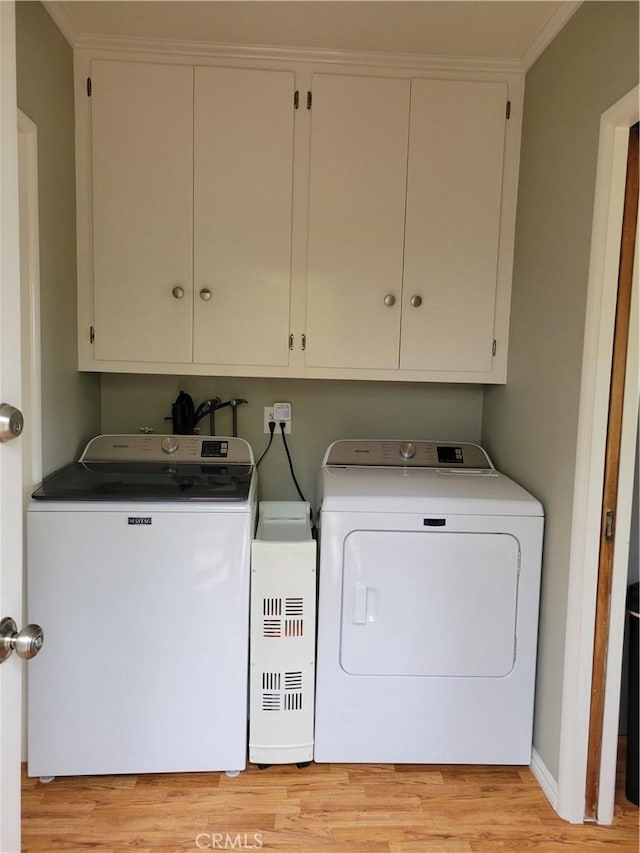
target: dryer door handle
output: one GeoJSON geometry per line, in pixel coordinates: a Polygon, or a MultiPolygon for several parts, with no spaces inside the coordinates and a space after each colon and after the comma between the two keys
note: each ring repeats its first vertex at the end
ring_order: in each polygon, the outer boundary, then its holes
{"type": "Polygon", "coordinates": [[[352,624],[365,624],[377,621],[378,615],[378,590],[374,587],[369,586],[363,583],[357,583],[353,586],[352,601],[352,624]]]}
{"type": "Polygon", "coordinates": [[[352,620],[354,624],[366,624],[367,620],[367,593],[368,589],[366,584],[358,583],[353,586],[352,613],[352,620]]]}

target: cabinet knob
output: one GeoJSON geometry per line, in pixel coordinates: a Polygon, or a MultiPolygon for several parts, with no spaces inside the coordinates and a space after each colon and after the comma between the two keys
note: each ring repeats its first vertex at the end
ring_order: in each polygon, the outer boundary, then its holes
{"type": "Polygon", "coordinates": [[[411,306],[416,307],[420,307],[422,303],[422,297],[418,295],[415,295],[411,297],[410,302],[411,306]]]}
{"type": "Polygon", "coordinates": [[[177,299],[182,299],[184,296],[184,291],[183,287],[179,286],[174,286],[172,290],[172,295],[177,299]]]}
{"type": "Polygon", "coordinates": [[[205,301],[209,301],[211,299],[212,295],[212,294],[211,290],[207,288],[204,288],[200,290],[199,294],[201,299],[205,301]]]}
{"type": "Polygon", "coordinates": [[[389,293],[384,296],[384,305],[388,307],[390,307],[394,305],[396,301],[396,299],[394,295],[389,293]]]}

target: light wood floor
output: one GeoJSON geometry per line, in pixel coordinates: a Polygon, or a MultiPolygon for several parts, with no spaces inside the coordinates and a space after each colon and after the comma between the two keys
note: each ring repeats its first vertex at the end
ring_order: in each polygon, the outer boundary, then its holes
{"type": "Polygon", "coordinates": [[[236,779],[219,773],[59,778],[48,785],[23,777],[23,853],[42,851],[101,851],[105,853],[195,853],[199,850],[262,850],[289,853],[486,853],[514,851],[585,852],[600,848],[638,853],[638,809],[625,800],[620,777],[614,826],[570,825],[558,818],[527,768],[462,766],[324,765],[271,767],[261,771],[252,765],[236,779]]]}

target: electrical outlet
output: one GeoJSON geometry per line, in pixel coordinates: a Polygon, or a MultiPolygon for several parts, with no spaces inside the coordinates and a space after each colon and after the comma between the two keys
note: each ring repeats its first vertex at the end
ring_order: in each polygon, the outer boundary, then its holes
{"type": "MultiPolygon", "coordinates": [[[[270,431],[269,427],[269,423],[275,421],[276,423],[276,433],[280,434],[280,429],[279,425],[280,421],[275,419],[274,406],[264,407],[264,433],[268,435],[270,431]]],[[[285,434],[290,434],[292,431],[292,423],[291,412],[289,412],[289,420],[282,420],[285,424],[285,434]]]]}

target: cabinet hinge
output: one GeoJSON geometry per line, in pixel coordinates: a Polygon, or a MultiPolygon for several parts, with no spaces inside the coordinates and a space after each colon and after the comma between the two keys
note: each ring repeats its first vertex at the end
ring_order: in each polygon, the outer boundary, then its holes
{"type": "Polygon", "coordinates": [[[307,91],[307,99],[306,101],[307,109],[310,110],[312,106],[312,93],[311,91],[307,91]]]}
{"type": "Polygon", "coordinates": [[[492,356],[496,357],[495,356],[497,351],[497,342],[495,338],[492,343],[492,356]]]}
{"type": "Polygon", "coordinates": [[[511,109],[511,101],[507,101],[506,106],[506,119],[510,119],[511,109]]]}
{"type": "Polygon", "coordinates": [[[93,344],[95,340],[95,333],[94,326],[90,326],[89,333],[89,340],[91,344],[93,344]]]}
{"type": "Polygon", "coordinates": [[[294,109],[298,109],[299,107],[299,92],[297,89],[294,93],[294,98],[293,102],[294,104],[294,109]]]}
{"type": "Polygon", "coordinates": [[[289,335],[288,344],[289,350],[291,351],[293,350],[294,342],[294,336],[295,335],[291,334],[289,335]]]}
{"type": "Polygon", "coordinates": [[[307,341],[306,334],[302,334],[301,337],[301,347],[302,351],[306,351],[306,343],[307,341]]]}
{"type": "Polygon", "coordinates": [[[91,98],[92,92],[92,81],[91,77],[88,77],[86,81],[86,86],[87,96],[91,98]]]}

